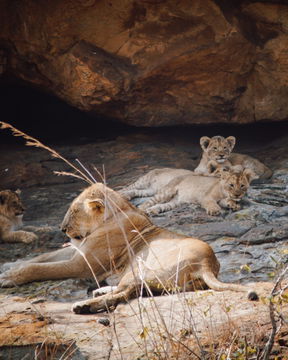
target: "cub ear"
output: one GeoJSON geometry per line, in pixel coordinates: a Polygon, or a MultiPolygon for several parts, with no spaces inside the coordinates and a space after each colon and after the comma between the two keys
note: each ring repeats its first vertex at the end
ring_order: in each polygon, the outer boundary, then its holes
{"type": "Polygon", "coordinates": [[[204,136],[200,138],[200,143],[201,147],[203,150],[204,151],[206,150],[209,145],[209,144],[211,140],[212,139],[206,136],[204,136]]]}
{"type": "Polygon", "coordinates": [[[89,200],[87,201],[89,209],[93,211],[103,212],[104,211],[104,207],[105,207],[104,203],[102,199],[92,199],[94,200],[89,200]]]}
{"type": "Polygon", "coordinates": [[[236,142],[236,138],[234,136],[230,136],[226,138],[226,140],[228,143],[231,151],[232,151],[234,147],[236,142]]]}
{"type": "Polygon", "coordinates": [[[209,161],[207,165],[207,169],[209,174],[212,174],[217,170],[219,166],[217,162],[213,160],[209,161]]]}
{"type": "Polygon", "coordinates": [[[244,168],[243,174],[246,178],[249,183],[253,180],[258,179],[259,177],[253,170],[246,168],[245,170],[244,168]]]}
{"type": "Polygon", "coordinates": [[[19,189],[18,189],[14,192],[19,196],[21,194],[21,190],[19,189]]]}

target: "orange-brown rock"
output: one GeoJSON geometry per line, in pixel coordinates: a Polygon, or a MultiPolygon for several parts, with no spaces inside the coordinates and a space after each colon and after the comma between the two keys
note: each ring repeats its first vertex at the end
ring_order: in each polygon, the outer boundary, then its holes
{"type": "Polygon", "coordinates": [[[14,75],[44,90],[54,94],[74,106],[92,114],[102,114],[136,126],[156,126],[182,124],[215,123],[245,123],[266,120],[273,121],[288,119],[287,96],[288,92],[288,4],[284,1],[267,1],[237,0],[232,2],[228,0],[119,0],[56,0],[50,1],[16,0],[2,0],[0,4],[0,72],[14,75]]]}

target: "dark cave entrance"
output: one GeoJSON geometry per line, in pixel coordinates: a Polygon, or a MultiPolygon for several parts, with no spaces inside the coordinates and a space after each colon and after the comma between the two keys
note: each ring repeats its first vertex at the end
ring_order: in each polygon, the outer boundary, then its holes
{"type": "MultiPolygon", "coordinates": [[[[11,124],[30,135],[36,137],[45,142],[61,144],[83,144],[91,142],[101,139],[113,139],[121,135],[125,135],[131,133],[142,133],[154,135],[167,135],[167,140],[177,137],[182,137],[196,144],[201,136],[205,135],[209,136],[220,135],[226,136],[233,135],[238,139],[238,143],[247,143],[251,145],[255,142],[259,147],[263,146],[273,140],[284,136],[288,131],[288,121],[284,122],[266,123],[265,122],[245,125],[232,125],[222,124],[151,128],[137,128],[121,123],[116,120],[102,116],[93,116],[71,106],[55,96],[42,92],[37,89],[17,80],[11,81],[3,80],[0,84],[0,91],[2,116],[2,120],[11,124]]],[[[7,132],[3,130],[0,134],[0,143],[15,143],[16,139],[7,132]]]]}

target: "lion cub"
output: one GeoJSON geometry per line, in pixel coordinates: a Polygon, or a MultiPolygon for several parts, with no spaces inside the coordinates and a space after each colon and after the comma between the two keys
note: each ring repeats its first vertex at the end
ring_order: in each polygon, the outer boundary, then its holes
{"type": "Polygon", "coordinates": [[[34,233],[20,230],[21,231],[15,231],[15,229],[22,225],[22,219],[24,211],[23,205],[19,196],[20,191],[2,190],[4,191],[0,191],[0,239],[5,242],[18,242],[29,243],[38,238],[34,233]]]}
{"type": "Polygon", "coordinates": [[[217,176],[198,176],[193,174],[181,176],[171,181],[164,187],[152,198],[139,206],[144,211],[155,214],[170,210],[184,203],[191,203],[201,205],[209,215],[217,215],[221,212],[221,207],[231,209],[235,211],[240,209],[239,202],[246,192],[249,187],[250,183],[256,176],[251,169],[244,169],[240,166],[228,167],[219,168],[218,164],[211,160],[208,164],[208,170],[209,174],[213,173],[217,176]]]}
{"type": "Polygon", "coordinates": [[[258,160],[247,155],[235,153],[232,153],[236,140],[234,136],[230,136],[226,138],[219,136],[215,136],[211,138],[205,136],[200,138],[200,144],[203,151],[201,160],[199,164],[195,169],[194,172],[200,174],[205,175],[209,174],[208,173],[207,165],[210,160],[216,160],[220,165],[240,165],[244,168],[251,169],[256,175],[255,179],[269,179],[273,173],[271,169],[270,169],[258,160]]]}
{"type": "Polygon", "coordinates": [[[149,197],[155,195],[157,192],[159,190],[166,185],[172,180],[181,176],[186,175],[193,174],[193,172],[189,170],[182,169],[166,168],[158,168],[148,172],[148,173],[141,177],[135,182],[129,186],[118,191],[128,200],[130,200],[136,197],[149,197]]]}

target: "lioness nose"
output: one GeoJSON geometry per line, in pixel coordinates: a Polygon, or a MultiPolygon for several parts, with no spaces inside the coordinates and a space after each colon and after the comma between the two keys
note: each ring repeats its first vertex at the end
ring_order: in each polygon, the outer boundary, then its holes
{"type": "Polygon", "coordinates": [[[65,226],[60,226],[60,230],[64,233],[66,233],[67,229],[65,226]]]}

